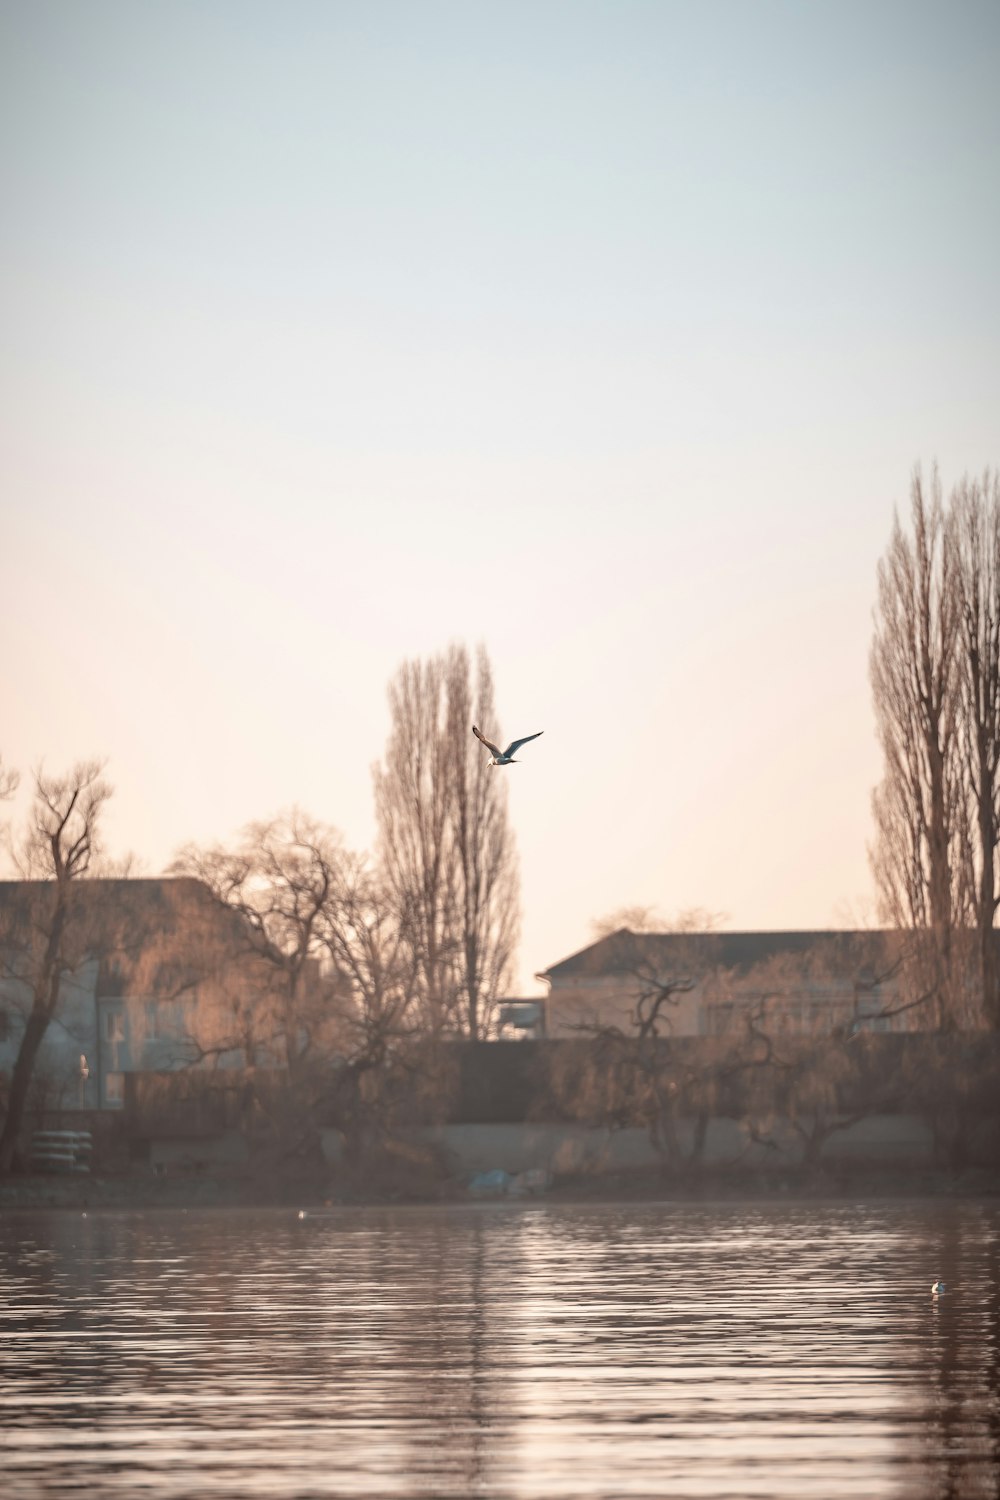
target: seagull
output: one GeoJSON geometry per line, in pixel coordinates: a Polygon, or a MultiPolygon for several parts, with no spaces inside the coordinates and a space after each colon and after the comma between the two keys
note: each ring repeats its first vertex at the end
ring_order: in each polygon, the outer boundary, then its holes
{"type": "Polygon", "coordinates": [[[503,766],[514,763],[515,752],[524,744],[540,736],[542,731],[511,741],[503,751],[483,735],[477,726],[473,724],[472,729],[474,734],[492,753],[492,757],[488,764],[492,766],[503,766]]]}

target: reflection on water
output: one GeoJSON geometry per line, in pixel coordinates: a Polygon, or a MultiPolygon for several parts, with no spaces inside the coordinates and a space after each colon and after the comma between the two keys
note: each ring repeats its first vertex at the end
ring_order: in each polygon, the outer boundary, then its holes
{"type": "Polygon", "coordinates": [[[294,1213],[13,1214],[0,1221],[0,1447],[4,1496],[499,1496],[900,1497],[994,1497],[1000,1494],[1000,1385],[998,1376],[1000,1207],[969,1204],[872,1206],[494,1206],[425,1210],[334,1210],[299,1220],[294,1213]],[[937,1275],[949,1285],[943,1300],[929,1296],[937,1275]]]}

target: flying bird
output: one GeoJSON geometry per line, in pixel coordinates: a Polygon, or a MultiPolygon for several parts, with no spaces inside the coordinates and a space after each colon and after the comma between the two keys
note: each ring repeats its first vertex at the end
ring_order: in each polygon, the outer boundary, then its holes
{"type": "Polygon", "coordinates": [[[526,743],[540,736],[542,731],[511,741],[503,751],[483,735],[477,726],[472,726],[474,735],[492,752],[492,757],[488,764],[492,766],[502,766],[514,763],[515,752],[526,743]]]}

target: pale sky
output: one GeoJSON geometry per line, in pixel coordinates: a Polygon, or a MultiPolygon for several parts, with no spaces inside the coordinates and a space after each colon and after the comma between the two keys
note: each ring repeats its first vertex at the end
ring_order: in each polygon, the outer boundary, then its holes
{"type": "Polygon", "coordinates": [[[156,873],[182,841],[228,839],[246,822],[296,803],[366,848],[375,836],[370,775],[388,734],[386,684],[403,658],[484,641],[494,664],[502,735],[545,731],[507,774],[522,873],[521,982],[589,941],[589,920],[625,904],[714,909],[731,929],[841,927],[870,905],[870,793],[880,774],[867,675],[876,565],[916,463],[939,463],[945,486],[1000,461],[1000,4],[910,0],[689,0],[0,0],[0,505],[0,645],[5,669],[0,754],[23,771],[106,755],[115,789],[108,840],[156,873]]]}

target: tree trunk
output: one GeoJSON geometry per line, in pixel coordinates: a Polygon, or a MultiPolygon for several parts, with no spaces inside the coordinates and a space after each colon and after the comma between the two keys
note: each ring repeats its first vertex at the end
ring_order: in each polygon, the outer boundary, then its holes
{"type": "Polygon", "coordinates": [[[983,1010],[988,1025],[994,1030],[1000,1029],[1000,997],[998,987],[994,921],[996,912],[994,842],[996,835],[994,824],[991,797],[989,806],[981,797],[979,814],[981,857],[980,886],[977,919],[980,951],[979,955],[983,1010]]]}
{"type": "Polygon", "coordinates": [[[804,1146],[802,1160],[803,1167],[811,1171],[815,1171],[819,1168],[823,1147],[830,1133],[821,1116],[817,1115],[814,1119],[808,1131],[803,1133],[804,1146]]]}
{"type": "Polygon", "coordinates": [[[694,1168],[702,1165],[710,1119],[710,1113],[706,1110],[700,1110],[697,1115],[695,1121],[690,1163],[694,1168]]]}
{"type": "Polygon", "coordinates": [[[11,1170],[24,1115],[36,1058],[49,1023],[49,1017],[44,1008],[35,1004],[31,1009],[12,1075],[7,1112],[0,1140],[0,1177],[11,1170]]]}

